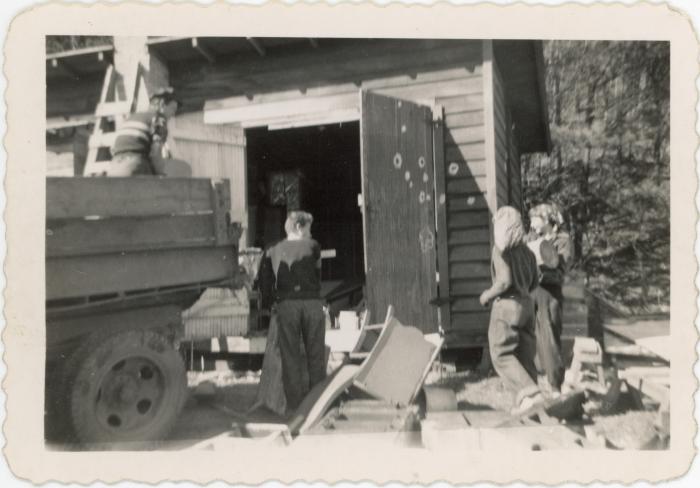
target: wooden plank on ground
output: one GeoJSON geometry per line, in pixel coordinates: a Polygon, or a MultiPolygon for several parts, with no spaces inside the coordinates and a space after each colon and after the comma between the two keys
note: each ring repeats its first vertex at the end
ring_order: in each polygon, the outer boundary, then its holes
{"type": "Polygon", "coordinates": [[[315,386],[303,400],[293,415],[289,425],[289,429],[292,434],[304,433],[314,426],[322,417],[327,411],[330,406],[353,382],[357,374],[359,367],[355,365],[345,365],[323,381],[315,386]]]}

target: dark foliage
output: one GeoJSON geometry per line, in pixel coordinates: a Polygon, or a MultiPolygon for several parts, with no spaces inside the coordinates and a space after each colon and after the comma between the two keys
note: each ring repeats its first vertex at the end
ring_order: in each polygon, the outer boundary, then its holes
{"type": "Polygon", "coordinates": [[[635,312],[658,311],[668,308],[670,284],[670,191],[669,44],[665,42],[610,42],[554,41],[545,43],[547,87],[553,150],[550,156],[532,155],[523,160],[526,206],[550,199],[560,204],[565,212],[574,243],[576,267],[585,272],[591,287],[610,300],[635,312]]]}
{"type": "Polygon", "coordinates": [[[49,54],[83,48],[99,46],[112,45],[114,39],[110,36],[46,36],[46,53],[49,54]]]}

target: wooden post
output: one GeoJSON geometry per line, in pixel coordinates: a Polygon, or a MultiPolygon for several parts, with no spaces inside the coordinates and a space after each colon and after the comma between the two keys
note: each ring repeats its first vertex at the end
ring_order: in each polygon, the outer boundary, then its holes
{"type": "MultiPolygon", "coordinates": [[[[494,245],[493,232],[493,218],[497,209],[497,186],[495,142],[494,101],[493,44],[491,40],[484,40],[482,46],[482,60],[484,111],[484,136],[486,175],[487,185],[486,198],[489,211],[489,226],[490,244],[494,245]]],[[[488,343],[483,348],[479,371],[486,372],[491,371],[492,365],[488,343]]]]}
{"type": "Polygon", "coordinates": [[[156,54],[149,51],[146,36],[114,36],[114,67],[118,76],[117,91],[120,100],[130,100],[133,94],[136,99],[134,108],[139,111],[147,109],[150,95],[157,89],[169,85],[169,74],[167,66],[156,54]]]}

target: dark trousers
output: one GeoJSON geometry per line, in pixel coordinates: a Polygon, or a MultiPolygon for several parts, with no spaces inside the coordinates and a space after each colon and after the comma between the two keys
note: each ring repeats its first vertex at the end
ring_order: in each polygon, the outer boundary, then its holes
{"type": "Polygon", "coordinates": [[[490,353],[495,370],[503,380],[507,387],[516,392],[516,405],[525,397],[533,395],[539,391],[537,384],[537,373],[534,361],[536,352],[536,345],[534,331],[534,308],[533,301],[528,298],[508,298],[496,299],[492,306],[488,333],[490,353]]]}
{"type": "Polygon", "coordinates": [[[536,312],[536,322],[535,331],[537,347],[537,362],[540,368],[546,375],[551,386],[558,390],[561,386],[564,376],[564,369],[561,354],[562,315],[560,301],[550,292],[546,288],[538,287],[533,293],[536,312]]]}
{"type": "Polygon", "coordinates": [[[292,411],[298,407],[307,391],[326,377],[325,347],[325,320],[320,299],[284,300],[277,304],[277,313],[279,324],[279,341],[282,364],[282,375],[287,404],[287,412],[292,411]],[[303,365],[302,360],[301,348],[302,340],[305,350],[307,364],[303,365]],[[308,384],[303,384],[303,370],[305,366],[308,370],[308,384]]]}

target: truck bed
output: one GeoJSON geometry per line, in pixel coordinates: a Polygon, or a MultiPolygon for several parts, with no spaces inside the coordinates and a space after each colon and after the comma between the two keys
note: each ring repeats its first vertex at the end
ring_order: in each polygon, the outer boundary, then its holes
{"type": "Polygon", "coordinates": [[[91,297],[132,295],[136,293],[149,293],[160,289],[200,283],[232,280],[237,274],[237,245],[241,229],[229,222],[230,195],[227,184],[215,183],[208,179],[135,177],[131,178],[47,178],[46,248],[46,305],[77,299],[96,301],[91,297]]]}

